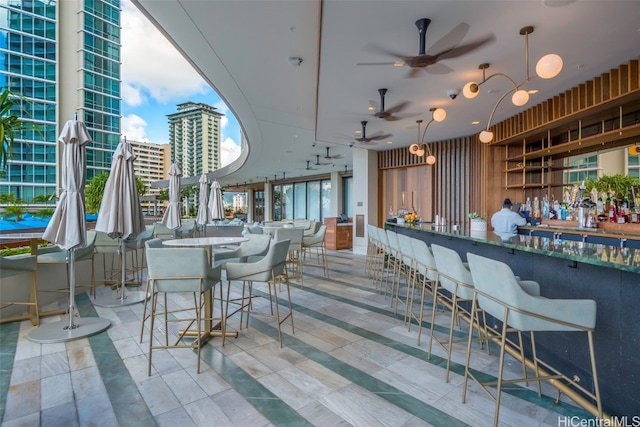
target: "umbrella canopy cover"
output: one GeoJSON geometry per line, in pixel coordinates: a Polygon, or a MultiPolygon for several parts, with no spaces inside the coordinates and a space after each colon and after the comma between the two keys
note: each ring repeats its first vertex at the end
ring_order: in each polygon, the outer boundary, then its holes
{"type": "Polygon", "coordinates": [[[85,246],[86,240],[86,234],[85,205],[84,196],[86,176],[86,146],[92,141],[84,123],[74,120],[68,120],[58,138],[64,145],[62,167],[62,192],[54,213],[43,235],[43,239],[56,244],[67,250],[85,246]]]}
{"type": "Polygon", "coordinates": [[[144,220],[140,204],[134,172],[134,162],[136,158],[131,145],[124,140],[120,142],[114,153],[109,177],[106,183],[95,230],[107,233],[112,238],[120,238],[125,239],[130,236],[136,236],[145,230],[144,220]]]}
{"type": "Polygon", "coordinates": [[[199,202],[197,215],[196,220],[197,225],[204,225],[209,222],[210,218],[208,207],[208,179],[206,174],[202,174],[199,180],[199,202]]]}
{"type": "Polygon", "coordinates": [[[162,219],[161,223],[168,228],[173,230],[179,228],[181,225],[180,186],[181,176],[181,171],[175,163],[171,165],[169,172],[170,177],[169,182],[169,203],[166,211],[162,219]]]}
{"type": "Polygon", "coordinates": [[[218,182],[214,181],[211,186],[211,192],[209,200],[209,208],[212,220],[221,220],[225,218],[224,206],[223,205],[221,188],[218,182]]]}

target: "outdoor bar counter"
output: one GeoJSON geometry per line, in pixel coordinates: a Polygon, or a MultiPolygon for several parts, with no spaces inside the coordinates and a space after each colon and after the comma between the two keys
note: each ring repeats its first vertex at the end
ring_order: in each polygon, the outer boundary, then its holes
{"type": "MultiPolygon", "coordinates": [[[[604,411],[611,415],[632,417],[640,414],[640,249],[637,249],[640,237],[631,235],[607,241],[614,244],[589,243],[589,237],[569,241],[567,233],[552,233],[550,237],[543,237],[528,229],[522,229],[520,234],[504,241],[491,231],[478,234],[454,227],[437,227],[424,223],[411,226],[386,221],[385,228],[423,240],[429,245],[433,243],[456,250],[465,261],[467,251],[509,264],[515,274],[526,280],[536,280],[540,285],[541,295],[548,298],[593,299],[597,304],[597,317],[594,337],[598,376],[604,411]]],[[[536,340],[539,357],[569,377],[576,375],[581,378],[580,383],[590,390],[592,382],[586,334],[554,332],[537,334],[536,340]]]]}

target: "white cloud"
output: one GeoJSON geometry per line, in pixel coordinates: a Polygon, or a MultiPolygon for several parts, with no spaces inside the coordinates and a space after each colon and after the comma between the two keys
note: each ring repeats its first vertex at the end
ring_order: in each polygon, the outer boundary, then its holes
{"type": "Polygon", "coordinates": [[[129,0],[123,0],[122,5],[122,39],[127,41],[122,46],[121,57],[122,61],[123,99],[127,104],[134,106],[139,105],[148,96],[162,103],[166,103],[176,99],[182,101],[192,95],[205,93],[207,89],[207,84],[193,68],[169,42],[139,11],[129,0]]]}
{"type": "Polygon", "coordinates": [[[145,130],[148,123],[140,117],[134,114],[131,114],[125,117],[122,117],[121,124],[121,128],[122,134],[126,136],[129,140],[132,140],[142,142],[148,142],[149,140],[146,136],[145,130]]]}
{"type": "Polygon", "coordinates": [[[229,110],[227,106],[223,101],[219,101],[218,103],[214,104],[214,107],[221,113],[226,115],[221,118],[221,129],[223,129],[227,126],[229,122],[228,117],[228,112],[229,110]]]}
{"type": "Polygon", "coordinates": [[[231,138],[227,137],[221,143],[221,166],[223,167],[231,163],[238,158],[241,152],[240,146],[231,138]]]}

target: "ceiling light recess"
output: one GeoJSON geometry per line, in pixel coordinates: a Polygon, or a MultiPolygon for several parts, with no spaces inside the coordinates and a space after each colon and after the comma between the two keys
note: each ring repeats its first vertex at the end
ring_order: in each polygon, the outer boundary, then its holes
{"type": "Polygon", "coordinates": [[[426,160],[427,165],[433,165],[436,161],[436,157],[432,153],[429,145],[424,142],[424,139],[428,128],[434,121],[441,122],[445,120],[446,116],[446,110],[439,108],[432,108],[429,110],[431,113],[431,119],[426,125],[423,132],[421,132],[421,126],[422,120],[417,120],[418,128],[418,142],[410,145],[409,150],[410,153],[421,157],[428,153],[426,160]]]}
{"type": "Polygon", "coordinates": [[[525,60],[526,78],[522,83],[518,84],[510,77],[503,73],[495,73],[487,77],[486,70],[490,65],[487,63],[480,64],[479,68],[483,73],[483,78],[480,83],[474,82],[468,82],[463,88],[463,95],[467,98],[472,99],[478,95],[480,86],[495,76],[500,76],[508,80],[512,84],[513,88],[502,96],[494,108],[486,128],[479,136],[481,141],[487,143],[493,141],[493,133],[488,130],[497,107],[507,94],[511,94],[511,101],[516,106],[524,106],[529,100],[529,92],[521,88],[537,76],[544,79],[550,79],[555,77],[561,72],[563,65],[562,58],[556,54],[548,54],[539,59],[536,65],[536,75],[530,77],[529,70],[529,59],[528,36],[535,30],[531,25],[520,29],[520,35],[525,35],[525,60]]]}

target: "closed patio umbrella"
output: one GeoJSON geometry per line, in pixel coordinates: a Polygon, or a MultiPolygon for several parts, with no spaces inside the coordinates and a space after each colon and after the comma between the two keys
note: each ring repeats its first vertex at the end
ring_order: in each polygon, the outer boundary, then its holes
{"type": "Polygon", "coordinates": [[[129,237],[134,237],[141,233],[145,230],[144,221],[138,194],[134,171],[134,162],[136,158],[131,145],[124,138],[118,145],[113,155],[111,170],[106,183],[95,229],[107,234],[112,238],[120,239],[121,270],[121,294],[119,298],[104,297],[94,300],[95,305],[111,307],[115,306],[140,302],[145,299],[143,293],[138,291],[137,296],[130,294],[125,297],[126,256],[125,239],[129,237]]]}
{"type": "Polygon", "coordinates": [[[211,186],[211,191],[209,201],[209,208],[212,220],[221,220],[225,218],[224,206],[223,205],[221,188],[218,182],[214,181],[211,186]]]}
{"type": "Polygon", "coordinates": [[[75,296],[75,261],[74,250],[86,246],[86,234],[85,205],[84,196],[86,176],[86,147],[92,140],[84,124],[76,120],[68,120],[65,125],[58,139],[64,146],[62,164],[62,192],[54,213],[42,237],[43,239],[56,244],[62,248],[68,250],[69,264],[69,317],[68,322],[62,321],[44,325],[31,331],[27,338],[33,341],[43,343],[61,342],[85,337],[103,331],[109,327],[110,321],[98,318],[82,318],[76,317],[75,296]]]}
{"type": "Polygon", "coordinates": [[[161,221],[161,223],[171,230],[177,230],[181,225],[180,189],[181,175],[181,171],[177,165],[178,164],[173,163],[170,168],[169,173],[170,177],[169,182],[169,203],[166,211],[161,221]]]}
{"type": "Polygon", "coordinates": [[[206,224],[210,221],[210,216],[208,206],[208,179],[206,174],[202,174],[199,180],[199,202],[196,220],[197,225],[202,226],[204,231],[206,237],[206,224]]]}

